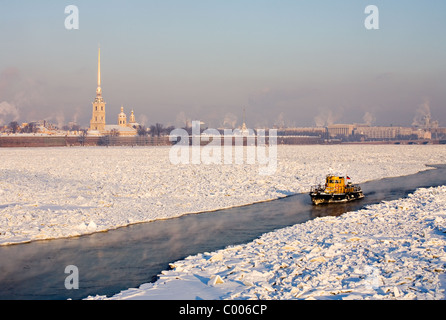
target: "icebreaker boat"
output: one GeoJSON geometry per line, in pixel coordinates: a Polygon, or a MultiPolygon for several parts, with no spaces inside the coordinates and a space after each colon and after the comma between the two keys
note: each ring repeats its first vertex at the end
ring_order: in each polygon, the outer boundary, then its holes
{"type": "Polygon", "coordinates": [[[312,187],[310,193],[311,198],[314,205],[329,203],[340,203],[345,202],[352,201],[364,198],[364,195],[360,186],[352,184],[349,180],[351,180],[350,177],[343,177],[337,176],[329,175],[326,177],[325,186],[320,185],[312,187]]]}

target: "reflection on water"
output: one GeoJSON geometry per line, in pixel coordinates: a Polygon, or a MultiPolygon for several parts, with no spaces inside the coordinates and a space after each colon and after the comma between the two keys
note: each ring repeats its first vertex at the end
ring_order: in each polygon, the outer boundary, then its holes
{"type": "Polygon", "coordinates": [[[155,280],[160,271],[167,269],[169,263],[199,252],[212,251],[231,245],[249,242],[264,233],[319,217],[330,215],[337,216],[349,211],[357,210],[368,204],[376,203],[383,200],[391,200],[403,197],[418,187],[434,186],[446,184],[446,166],[441,166],[436,170],[431,170],[410,176],[380,180],[366,183],[362,185],[366,198],[355,202],[340,204],[312,206],[309,196],[305,194],[292,196],[280,200],[196,215],[189,215],[173,219],[136,225],[107,232],[76,238],[34,242],[27,244],[0,247],[0,299],[78,299],[97,294],[112,295],[122,290],[155,280]],[[64,284],[66,275],[64,271],[67,265],[76,265],[79,270],[79,290],[66,290],[64,284]]]}

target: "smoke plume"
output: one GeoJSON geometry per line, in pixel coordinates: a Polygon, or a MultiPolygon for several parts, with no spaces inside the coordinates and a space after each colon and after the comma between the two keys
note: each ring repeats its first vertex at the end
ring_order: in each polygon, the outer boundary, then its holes
{"type": "Polygon", "coordinates": [[[4,101],[0,103],[0,125],[3,125],[9,122],[13,121],[17,121],[19,118],[19,114],[18,110],[15,105],[9,103],[5,101],[4,101]]]}
{"type": "Polygon", "coordinates": [[[176,115],[175,124],[176,127],[181,128],[187,127],[190,125],[191,121],[186,115],[184,111],[182,111],[176,115]]]}
{"type": "Polygon", "coordinates": [[[363,117],[363,122],[368,125],[372,125],[376,120],[376,119],[370,112],[366,112],[364,116],[363,117]]]}
{"type": "Polygon", "coordinates": [[[224,118],[223,125],[223,127],[233,129],[236,127],[237,121],[237,116],[232,113],[227,113],[224,118]]]}
{"type": "Polygon", "coordinates": [[[278,116],[275,121],[274,126],[278,128],[284,128],[285,126],[285,117],[283,112],[281,112],[278,116]]]}
{"type": "Polygon", "coordinates": [[[324,110],[326,111],[322,111],[315,117],[314,118],[315,123],[317,127],[323,127],[334,124],[340,117],[340,113],[336,115],[330,110],[324,110]]]}
{"type": "Polygon", "coordinates": [[[419,107],[416,111],[415,117],[414,117],[412,125],[415,126],[422,126],[426,124],[430,121],[431,117],[430,102],[427,98],[424,103],[421,105],[419,107]]]}

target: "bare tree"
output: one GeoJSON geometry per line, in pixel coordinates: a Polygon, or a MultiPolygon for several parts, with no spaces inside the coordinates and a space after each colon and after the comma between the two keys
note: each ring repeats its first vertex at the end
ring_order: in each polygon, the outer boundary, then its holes
{"type": "Polygon", "coordinates": [[[110,144],[110,135],[104,135],[106,136],[101,136],[98,142],[98,145],[103,146],[104,146],[108,147],[110,144]]]}
{"type": "Polygon", "coordinates": [[[170,135],[170,134],[175,128],[174,126],[170,126],[164,129],[164,134],[166,135],[170,135]]]}
{"type": "Polygon", "coordinates": [[[80,132],[78,140],[82,147],[83,145],[84,147],[85,143],[87,134],[87,130],[85,129],[80,129],[80,132]]]}
{"type": "Polygon", "coordinates": [[[163,124],[158,123],[157,122],[155,126],[156,128],[156,132],[158,137],[160,137],[160,136],[163,132],[164,127],[163,124]]]}
{"type": "Polygon", "coordinates": [[[19,131],[20,127],[18,123],[16,122],[18,121],[13,121],[11,122],[10,122],[8,126],[10,129],[12,133],[17,133],[19,131]]]}
{"type": "Polygon", "coordinates": [[[37,124],[36,122],[32,122],[26,125],[22,128],[21,132],[26,133],[36,133],[38,131],[37,124]]]}
{"type": "Polygon", "coordinates": [[[163,124],[157,123],[155,125],[151,125],[150,127],[151,135],[153,136],[157,135],[156,136],[160,137],[163,132],[163,124]]]}
{"type": "Polygon", "coordinates": [[[148,129],[144,126],[141,125],[137,127],[137,134],[140,136],[146,136],[148,134],[147,130],[148,129]]]}
{"type": "Polygon", "coordinates": [[[159,123],[154,124],[156,125],[152,125],[148,128],[150,128],[150,133],[153,138],[153,136],[157,136],[159,137],[163,135],[169,135],[175,128],[174,126],[164,127],[164,125],[159,123]]]}

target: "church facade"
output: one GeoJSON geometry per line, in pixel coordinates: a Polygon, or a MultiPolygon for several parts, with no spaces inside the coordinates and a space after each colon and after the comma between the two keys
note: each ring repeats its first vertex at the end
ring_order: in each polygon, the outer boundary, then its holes
{"type": "Polygon", "coordinates": [[[88,131],[89,135],[108,135],[131,136],[137,135],[137,129],[139,125],[136,121],[133,109],[128,122],[127,120],[127,116],[124,112],[124,109],[121,105],[121,111],[118,116],[116,125],[106,125],[106,104],[102,96],[101,79],[101,74],[100,49],[99,47],[98,56],[98,86],[96,90],[96,97],[93,103],[92,117],[90,123],[90,127],[88,131]]]}

